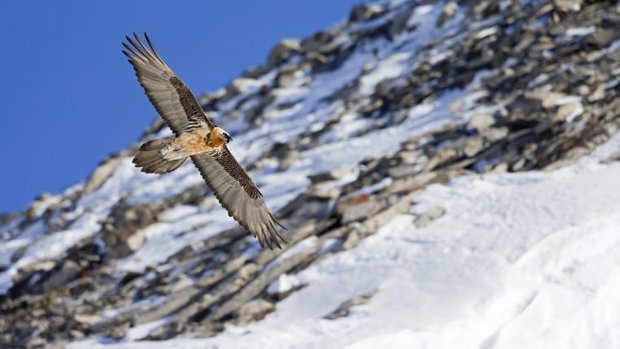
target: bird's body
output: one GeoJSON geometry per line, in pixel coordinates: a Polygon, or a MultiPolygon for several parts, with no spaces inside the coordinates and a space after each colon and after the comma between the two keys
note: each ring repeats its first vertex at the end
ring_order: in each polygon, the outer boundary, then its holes
{"type": "Polygon", "coordinates": [[[134,157],[133,163],[145,173],[166,173],[174,171],[188,159],[192,160],[219,201],[232,217],[256,236],[261,245],[281,247],[283,240],[276,227],[281,225],[267,207],[259,190],[234,157],[226,146],[232,139],[228,133],[214,124],[210,117],[204,112],[187,86],[164,62],[154,48],[149,38],[145,35],[148,46],[144,44],[138,36],[134,34],[135,41],[126,36],[128,43],[123,44],[127,51],[123,51],[133,66],[139,81],[153,105],[172,130],[175,135],[170,137],[148,141],[141,146],[134,157]]]}
{"type": "Polygon", "coordinates": [[[208,132],[206,136],[198,130],[186,132],[175,138],[165,147],[160,151],[166,160],[177,160],[183,158],[187,158],[191,156],[219,149],[223,144],[223,143],[216,146],[208,143],[208,132]]]}
{"type": "Polygon", "coordinates": [[[166,160],[177,160],[200,154],[220,150],[226,143],[226,142],[223,136],[226,133],[221,128],[217,127],[212,130],[202,127],[204,128],[195,129],[184,132],[182,134],[170,141],[171,142],[160,151],[166,160]]]}

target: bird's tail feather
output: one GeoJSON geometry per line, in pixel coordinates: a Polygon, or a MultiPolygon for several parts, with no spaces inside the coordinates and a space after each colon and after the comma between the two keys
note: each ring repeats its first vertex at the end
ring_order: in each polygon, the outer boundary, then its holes
{"type": "Polygon", "coordinates": [[[134,157],[133,162],[137,167],[141,168],[141,171],[148,173],[166,173],[174,171],[186,161],[186,158],[174,160],[168,160],[163,157],[161,150],[171,142],[175,137],[167,137],[162,139],[152,140],[142,145],[134,157]]]}

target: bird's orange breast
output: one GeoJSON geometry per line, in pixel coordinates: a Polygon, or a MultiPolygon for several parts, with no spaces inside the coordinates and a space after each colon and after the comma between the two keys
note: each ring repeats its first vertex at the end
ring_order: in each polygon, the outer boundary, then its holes
{"type": "Polygon", "coordinates": [[[213,148],[219,148],[225,145],[225,141],[219,137],[208,137],[208,143],[207,141],[208,146],[209,146],[213,148]]]}
{"type": "Polygon", "coordinates": [[[186,132],[174,140],[177,145],[179,149],[180,147],[184,153],[189,156],[205,152],[206,151],[211,150],[209,146],[206,143],[205,137],[197,132],[186,132]]]}
{"type": "Polygon", "coordinates": [[[223,146],[226,143],[219,137],[209,137],[209,135],[205,136],[197,131],[190,131],[177,138],[176,141],[188,156],[194,155],[217,149],[223,146]]]}

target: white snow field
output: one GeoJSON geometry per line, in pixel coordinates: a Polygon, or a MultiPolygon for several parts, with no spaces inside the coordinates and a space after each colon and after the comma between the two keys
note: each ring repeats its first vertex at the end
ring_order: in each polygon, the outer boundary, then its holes
{"type": "MultiPolygon", "coordinates": [[[[533,348],[620,348],[620,163],[604,164],[599,161],[620,150],[619,134],[574,165],[550,172],[495,174],[462,177],[445,185],[433,185],[416,197],[414,211],[420,211],[439,206],[446,209],[445,215],[418,230],[413,223],[414,215],[399,215],[353,249],[336,254],[295,275],[289,275],[271,286],[278,287],[301,283],[308,285],[277,304],[276,309],[263,320],[248,326],[231,328],[212,338],[185,338],[161,342],[131,341],[106,345],[93,339],[73,344],[68,348],[110,349],[165,348],[473,348],[481,349],[533,348]],[[333,320],[323,318],[350,298],[376,292],[367,304],[354,306],[348,316],[333,320]]],[[[135,339],[147,333],[150,323],[131,330],[130,338],[135,339]]]]}

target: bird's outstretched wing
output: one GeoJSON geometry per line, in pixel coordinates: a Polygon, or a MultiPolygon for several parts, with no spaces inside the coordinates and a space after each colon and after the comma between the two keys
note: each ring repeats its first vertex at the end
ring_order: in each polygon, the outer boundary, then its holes
{"type": "MultiPolygon", "coordinates": [[[[257,238],[261,246],[280,247],[284,240],[277,231],[277,226],[281,226],[264,202],[262,195],[253,182],[225,146],[218,151],[192,156],[192,160],[216,197],[229,214],[257,238]]],[[[185,84],[163,61],[145,33],[145,37],[148,47],[134,32],[134,41],[128,36],[123,53],[128,57],[135,70],[137,76],[149,99],[161,116],[176,135],[180,135],[185,130],[206,125],[210,129],[215,127],[214,123],[206,116],[190,90],[185,84]]]]}
{"type": "Polygon", "coordinates": [[[247,229],[257,238],[261,246],[267,246],[272,249],[274,245],[281,249],[281,243],[286,242],[277,231],[278,226],[282,227],[265,203],[259,190],[230,152],[226,146],[217,151],[192,156],[192,160],[220,203],[234,219],[247,229]]]}
{"type": "Polygon", "coordinates": [[[186,129],[206,125],[211,129],[215,127],[212,121],[208,119],[191,91],[185,84],[166,64],[158,54],[148,36],[144,34],[148,46],[134,33],[134,40],[126,35],[127,43],[123,43],[124,48],[123,53],[127,56],[135,71],[139,81],[149,99],[157,111],[177,136],[186,129]]]}

